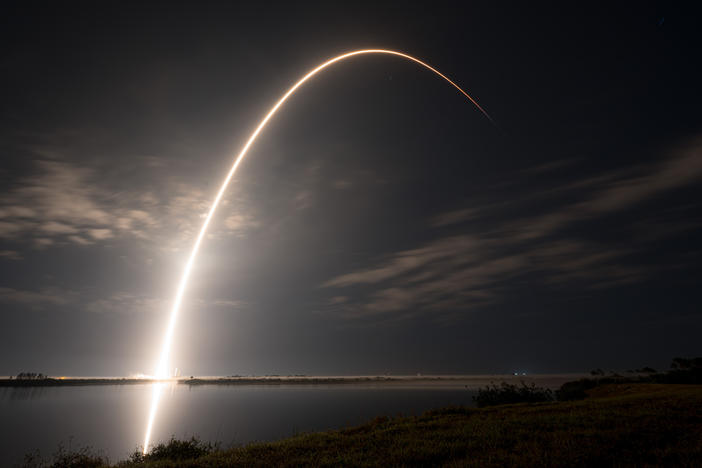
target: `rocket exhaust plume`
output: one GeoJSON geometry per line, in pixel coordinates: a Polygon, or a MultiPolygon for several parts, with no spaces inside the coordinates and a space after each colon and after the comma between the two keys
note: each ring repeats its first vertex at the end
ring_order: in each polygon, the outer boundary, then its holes
{"type": "MultiPolygon", "coordinates": [[[[466,92],[446,76],[436,69],[416,58],[397,51],[378,49],[364,49],[346,53],[330,59],[310,71],[298,81],[281,97],[260,122],[235,159],[233,164],[215,197],[196,239],[179,282],[163,340],[160,356],[155,373],[156,379],[163,380],[169,377],[169,361],[174,331],[184,294],[193,265],[205,234],[221,199],[238,167],[252,145],[268,122],[295,91],[316,74],[333,64],[352,57],[369,54],[381,54],[392,55],[412,61],[431,71],[443,79],[455,88],[476,107],[492,124],[496,126],[494,121],[482,107],[466,92]]],[[[143,449],[144,455],[148,450],[152,430],[162,389],[163,383],[155,383],[154,385],[143,449]]]]}

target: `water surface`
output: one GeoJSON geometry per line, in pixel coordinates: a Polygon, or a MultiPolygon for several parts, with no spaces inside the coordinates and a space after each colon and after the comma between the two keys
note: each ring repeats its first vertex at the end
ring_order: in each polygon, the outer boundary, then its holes
{"type": "MultiPolygon", "coordinates": [[[[164,389],[152,437],[152,441],[162,441],[174,436],[180,438],[196,435],[206,441],[220,441],[224,447],[255,441],[271,441],[302,432],[341,428],[362,423],[381,415],[417,415],[429,409],[452,405],[473,405],[472,398],[477,387],[495,379],[482,379],[419,382],[355,383],[329,385],[293,384],[271,385],[173,385],[164,389]]],[[[55,452],[59,444],[73,448],[91,446],[109,457],[112,462],[124,459],[142,443],[151,392],[151,384],[60,387],[0,388],[0,466],[10,466],[21,462],[26,453],[38,450],[45,458],[55,452]]],[[[555,386],[565,379],[561,378],[537,383],[555,386]]]]}

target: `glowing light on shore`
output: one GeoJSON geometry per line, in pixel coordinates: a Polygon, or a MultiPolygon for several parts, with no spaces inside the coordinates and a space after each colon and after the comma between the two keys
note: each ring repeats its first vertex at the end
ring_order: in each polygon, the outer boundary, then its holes
{"type": "MultiPolygon", "coordinates": [[[[383,54],[397,56],[414,62],[428,69],[449,83],[467,98],[494,126],[494,121],[480,105],[467,93],[455,83],[436,69],[416,58],[400,52],[381,49],[365,49],[342,54],[323,63],[306,74],[283,95],[260,122],[236,158],[214,199],[196,239],[182,274],[173,303],[161,349],[160,357],[154,374],[157,379],[165,379],[169,377],[168,369],[174,331],[184,294],[192,269],[203,239],[212,218],[232,178],[241,162],[256,139],[268,122],[291,95],[308,80],[324,69],[335,63],[355,56],[369,54],[383,54]]],[[[144,443],[143,452],[147,453],[163,384],[155,382],[154,387],[144,443]]]]}

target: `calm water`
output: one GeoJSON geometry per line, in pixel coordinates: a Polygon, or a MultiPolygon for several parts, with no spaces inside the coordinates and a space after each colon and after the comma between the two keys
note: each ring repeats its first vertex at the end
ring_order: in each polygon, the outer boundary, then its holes
{"type": "MultiPolygon", "coordinates": [[[[340,428],[365,422],[379,415],[416,415],[428,409],[450,405],[471,405],[475,386],[460,382],[446,382],[432,385],[400,384],[285,385],[204,385],[200,386],[174,385],[163,392],[152,441],[167,440],[171,435],[182,437],[197,435],[204,440],[221,442],[224,447],[253,441],[266,441],[280,439],[298,432],[340,428]]],[[[60,443],[67,447],[93,446],[114,462],[126,458],[143,440],[146,418],[151,395],[151,385],[111,385],[75,387],[0,388],[0,466],[10,466],[22,462],[24,454],[38,449],[45,458],[55,452],[60,443]]]]}

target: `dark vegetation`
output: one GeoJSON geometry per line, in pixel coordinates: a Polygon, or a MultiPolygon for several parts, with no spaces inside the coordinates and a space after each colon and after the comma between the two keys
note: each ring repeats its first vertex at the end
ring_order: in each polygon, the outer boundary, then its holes
{"type": "Polygon", "coordinates": [[[212,453],[218,450],[219,445],[201,441],[196,436],[188,440],[180,440],[172,438],[166,443],[161,442],[152,448],[147,454],[143,454],[141,450],[136,450],[130,457],[129,463],[138,465],[152,462],[167,461],[185,461],[199,458],[212,453]]]}
{"type": "Polygon", "coordinates": [[[41,380],[49,378],[44,374],[40,373],[26,372],[21,372],[23,373],[19,373],[16,377],[17,380],[41,380]]]}
{"type": "Polygon", "coordinates": [[[536,387],[534,383],[528,385],[522,381],[520,385],[514,385],[503,382],[499,385],[489,385],[485,388],[479,389],[477,395],[472,398],[479,408],[504,404],[548,402],[554,399],[551,389],[536,387]]]}
{"type": "Polygon", "coordinates": [[[120,378],[57,378],[51,377],[41,374],[33,374],[40,377],[31,378],[21,378],[19,374],[15,379],[0,379],[0,387],[43,387],[66,386],[112,385],[142,384],[154,382],[149,379],[120,378]]]}
{"type": "Polygon", "coordinates": [[[570,401],[586,398],[588,390],[603,385],[633,383],[687,384],[702,384],[702,358],[674,358],[669,371],[657,374],[650,366],[635,371],[642,375],[625,377],[615,374],[604,376],[604,372],[600,373],[591,372],[591,375],[602,376],[595,378],[586,378],[563,384],[556,392],[556,398],[560,401],[570,401]]]}

